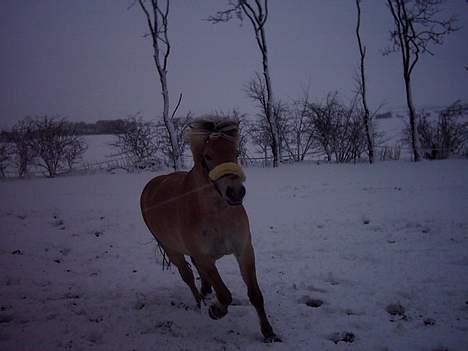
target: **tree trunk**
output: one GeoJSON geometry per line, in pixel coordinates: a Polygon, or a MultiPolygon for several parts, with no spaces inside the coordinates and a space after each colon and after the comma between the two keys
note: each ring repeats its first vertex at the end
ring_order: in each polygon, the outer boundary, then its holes
{"type": "Polygon", "coordinates": [[[421,160],[419,148],[419,139],[417,129],[417,117],[413,102],[412,96],[411,83],[411,79],[410,75],[405,75],[404,80],[405,80],[406,96],[407,105],[409,113],[410,128],[411,134],[411,145],[413,154],[413,158],[416,163],[421,160]]]}
{"type": "Polygon", "coordinates": [[[266,117],[271,129],[272,139],[273,166],[278,168],[279,164],[280,149],[279,144],[279,136],[277,122],[275,117],[273,114],[273,96],[270,75],[269,71],[267,49],[265,35],[263,27],[260,29],[263,46],[262,55],[263,71],[267,92],[267,102],[266,100],[267,107],[266,112],[267,116],[266,117]]]}
{"type": "Polygon", "coordinates": [[[368,107],[367,100],[367,95],[365,75],[365,63],[366,47],[362,45],[360,34],[361,11],[360,4],[360,0],[356,0],[357,12],[357,20],[356,33],[360,54],[360,91],[362,100],[362,104],[364,109],[364,122],[366,137],[368,153],[369,163],[373,164],[374,160],[373,130],[372,121],[368,107]]]}
{"type": "Polygon", "coordinates": [[[174,125],[169,115],[169,108],[170,104],[167,83],[166,72],[162,70],[159,74],[160,78],[161,85],[163,98],[163,120],[169,135],[171,150],[172,148],[172,166],[175,171],[182,169],[181,158],[179,154],[179,149],[176,136],[174,125]]]}

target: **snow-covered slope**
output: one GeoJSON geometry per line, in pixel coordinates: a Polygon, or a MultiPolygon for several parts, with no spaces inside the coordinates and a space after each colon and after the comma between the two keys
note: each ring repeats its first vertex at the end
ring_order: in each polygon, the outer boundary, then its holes
{"type": "MultiPolygon", "coordinates": [[[[401,161],[351,165],[323,165],[307,164],[284,166],[279,169],[247,169],[247,190],[246,207],[250,216],[256,252],[258,274],[271,322],[284,342],[267,348],[279,350],[466,350],[468,343],[468,162],[461,160],[414,163],[401,161]]],[[[155,244],[140,218],[138,202],[142,187],[154,175],[144,173],[84,176],[0,182],[0,350],[265,350],[254,309],[250,305],[234,259],[228,256],[219,261],[221,275],[234,294],[236,304],[222,321],[209,319],[206,306],[197,311],[190,292],[174,269],[162,272],[155,244]]]]}

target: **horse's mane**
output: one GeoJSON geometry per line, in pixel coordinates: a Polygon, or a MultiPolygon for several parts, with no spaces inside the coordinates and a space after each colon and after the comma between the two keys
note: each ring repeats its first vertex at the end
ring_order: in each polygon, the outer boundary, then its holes
{"type": "Polygon", "coordinates": [[[195,119],[191,124],[187,136],[187,140],[190,144],[195,161],[200,154],[207,139],[212,136],[222,137],[232,142],[237,146],[239,143],[239,120],[235,118],[215,116],[205,116],[195,119]]]}

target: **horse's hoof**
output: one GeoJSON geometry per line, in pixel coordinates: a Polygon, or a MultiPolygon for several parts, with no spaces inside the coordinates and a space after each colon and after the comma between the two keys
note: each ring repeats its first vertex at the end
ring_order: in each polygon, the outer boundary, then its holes
{"type": "Polygon", "coordinates": [[[212,304],[209,308],[209,315],[213,320],[217,320],[222,318],[228,313],[227,308],[222,307],[217,304],[212,304]]]}
{"type": "Polygon", "coordinates": [[[265,335],[264,342],[267,343],[282,342],[282,339],[280,337],[273,333],[272,335],[266,336],[265,335]]]}

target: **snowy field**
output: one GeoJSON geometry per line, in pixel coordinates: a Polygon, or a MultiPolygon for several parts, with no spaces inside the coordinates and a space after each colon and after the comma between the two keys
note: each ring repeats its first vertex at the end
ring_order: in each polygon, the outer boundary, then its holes
{"type": "Polygon", "coordinates": [[[460,160],[413,163],[404,161],[354,165],[316,164],[288,165],[276,170],[256,168],[247,169],[247,190],[246,207],[250,217],[256,252],[258,274],[271,322],[284,342],[267,346],[263,343],[254,309],[249,303],[234,259],[228,256],[219,261],[220,273],[236,299],[225,319],[214,321],[208,317],[207,307],[197,310],[190,292],[174,269],[162,272],[154,241],[142,221],[139,211],[139,195],[144,185],[154,174],[103,174],[0,182],[0,350],[30,351],[55,350],[392,350],[468,350],[468,161],[460,160]]]}

